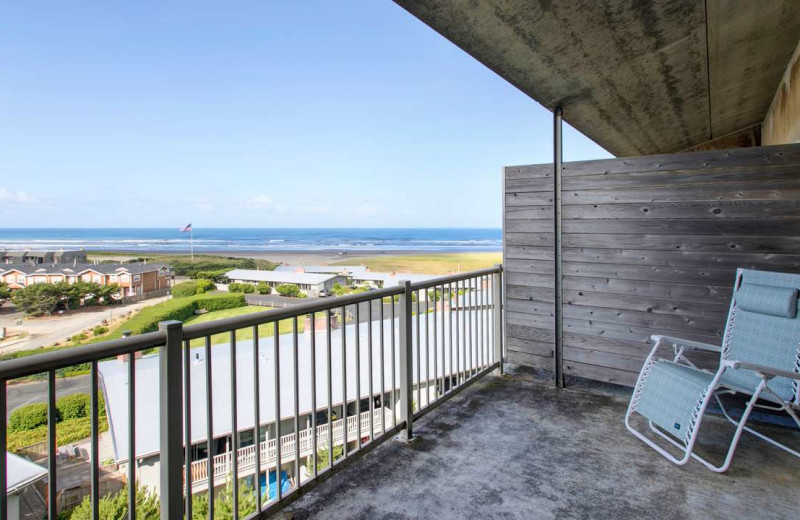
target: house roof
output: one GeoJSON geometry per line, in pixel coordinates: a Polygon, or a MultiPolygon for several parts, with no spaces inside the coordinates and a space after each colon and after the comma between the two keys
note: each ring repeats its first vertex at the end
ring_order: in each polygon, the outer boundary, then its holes
{"type": "Polygon", "coordinates": [[[40,274],[51,274],[80,275],[84,273],[93,271],[102,274],[139,274],[158,270],[167,266],[164,264],[146,264],[142,263],[130,264],[59,264],[55,265],[51,264],[37,264],[13,263],[11,264],[0,264],[0,273],[13,271],[17,271],[27,275],[40,274]]]}
{"type": "Polygon", "coordinates": [[[317,285],[335,278],[339,275],[333,274],[301,273],[284,271],[272,271],[241,269],[236,269],[226,273],[226,277],[233,280],[244,280],[258,282],[260,281],[278,283],[287,283],[317,285]]]}
{"type": "MultiPolygon", "coordinates": [[[[148,404],[160,402],[158,353],[136,360],[136,423],[136,453],[139,458],[159,452],[159,408],[148,404]]],[[[109,426],[116,461],[125,461],[128,457],[128,394],[127,361],[112,360],[99,363],[99,371],[108,413],[109,426]]],[[[366,322],[359,326],[360,350],[360,393],[362,398],[369,397],[368,350],[368,333],[371,329],[373,340],[373,390],[378,394],[381,387],[380,368],[380,330],[384,332],[384,384],[387,392],[392,388],[391,336],[393,320],[387,319],[382,323],[375,319],[370,328],[366,322]]],[[[230,346],[226,343],[212,346],[212,396],[214,437],[231,433],[231,391],[230,346]]],[[[243,431],[254,427],[254,381],[252,340],[237,341],[237,427],[243,431]]],[[[206,407],[205,356],[203,347],[192,349],[190,372],[192,418],[191,435],[194,444],[207,439],[206,407]]],[[[261,337],[259,341],[260,420],[264,423],[275,422],[274,380],[274,341],[272,337],[261,337]]],[[[281,418],[293,417],[294,409],[293,351],[292,334],[279,335],[280,354],[281,418]]],[[[300,414],[312,411],[310,365],[310,332],[298,335],[299,396],[298,403],[300,414]]],[[[316,402],[318,409],[328,408],[326,330],[318,330],[315,337],[316,353],[316,402]]],[[[342,402],[342,355],[341,342],[342,328],[331,331],[332,401],[334,405],[342,402]]],[[[355,376],[356,372],[355,323],[345,327],[347,370],[347,400],[352,401],[356,399],[355,376]]],[[[439,349],[429,351],[430,373],[433,378],[434,355],[440,375],[443,366],[451,367],[449,339],[440,337],[439,349]]],[[[421,333],[425,338],[425,329],[433,324],[434,315],[430,312],[420,324],[421,333]]],[[[419,373],[426,378],[428,366],[423,355],[419,373]]],[[[442,313],[436,313],[436,330],[443,331],[442,313]]],[[[463,368],[468,366],[462,353],[457,360],[463,368]]],[[[399,366],[399,349],[395,349],[394,366],[399,366]]],[[[412,368],[413,378],[417,382],[416,357],[412,368]]],[[[477,355],[472,355],[473,367],[477,367],[477,355]]],[[[395,381],[399,386],[399,376],[395,373],[395,381]]],[[[454,311],[454,316],[465,311],[454,311]]]]}
{"type": "Polygon", "coordinates": [[[47,470],[43,467],[15,454],[6,451],[7,475],[7,493],[10,494],[20,491],[25,487],[47,476],[47,470]]]}
{"type": "Polygon", "coordinates": [[[794,0],[752,1],[646,0],[630,2],[589,2],[582,0],[539,2],[528,0],[394,0],[398,4],[548,109],[563,106],[564,120],[615,155],[622,156],[677,152],[762,122],[800,37],[800,2],[794,0]]]}
{"type": "Polygon", "coordinates": [[[369,270],[368,266],[358,265],[278,265],[274,271],[281,272],[294,272],[317,273],[329,273],[333,274],[352,273],[365,272],[369,270]]]}
{"type": "Polygon", "coordinates": [[[380,282],[386,287],[396,285],[400,281],[408,281],[412,283],[427,281],[439,277],[435,275],[431,275],[410,273],[377,272],[365,271],[367,272],[355,273],[351,276],[354,281],[371,281],[380,282]]]}

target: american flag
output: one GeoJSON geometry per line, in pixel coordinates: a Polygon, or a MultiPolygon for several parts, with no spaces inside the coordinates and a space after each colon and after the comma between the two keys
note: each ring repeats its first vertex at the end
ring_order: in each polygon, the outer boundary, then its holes
{"type": "Polygon", "coordinates": [[[190,223],[180,229],[180,232],[191,232],[192,230],[192,224],[190,223]]]}

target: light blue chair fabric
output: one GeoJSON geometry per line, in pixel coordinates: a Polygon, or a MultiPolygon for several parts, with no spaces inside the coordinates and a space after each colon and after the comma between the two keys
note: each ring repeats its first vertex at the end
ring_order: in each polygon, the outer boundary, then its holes
{"type": "Polygon", "coordinates": [[[691,455],[715,471],[725,471],[730,463],[738,438],[742,431],[748,431],[799,457],[800,453],[744,426],[757,398],[770,400],[789,413],[800,426],[800,419],[792,409],[800,405],[798,380],[777,375],[768,370],[777,370],[800,375],[800,316],[798,312],[800,293],[800,274],[771,272],[739,269],[737,276],[721,348],[668,338],[676,348],[676,359],[664,359],[656,356],[658,344],[654,348],[640,374],[626,417],[626,424],[629,430],[674,462],[682,465],[691,455]],[[702,416],[709,401],[718,391],[753,395],[740,422],[735,421],[723,410],[727,418],[738,427],[724,465],[718,467],[691,453],[702,416]],[[654,431],[677,446],[683,446],[686,451],[684,459],[676,459],[645,438],[629,424],[629,417],[635,412],[648,419],[654,431]],[[720,350],[720,368],[714,372],[693,367],[679,349],[705,348],[720,350]],[[736,361],[765,367],[762,373],[736,365],[736,361]]]}

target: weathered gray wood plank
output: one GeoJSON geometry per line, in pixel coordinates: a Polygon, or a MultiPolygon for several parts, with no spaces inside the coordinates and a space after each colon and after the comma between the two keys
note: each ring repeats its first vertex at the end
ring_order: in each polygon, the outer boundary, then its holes
{"type": "Polygon", "coordinates": [[[778,238],[773,236],[721,235],[667,235],[566,233],[563,237],[564,247],[612,248],[684,251],[709,252],[739,252],[763,254],[800,254],[800,236],[782,236],[778,238]]]}
{"type": "MultiPolygon", "coordinates": [[[[737,219],[720,220],[715,219],[564,219],[562,228],[564,233],[603,234],[641,234],[690,235],[742,235],[793,236],[800,235],[800,219],[785,219],[778,222],[770,219],[753,220],[737,219]]],[[[507,231],[551,231],[550,222],[542,221],[527,222],[520,220],[512,220],[507,225],[507,231]]]]}
{"type": "MultiPolygon", "coordinates": [[[[563,205],[563,216],[564,220],[579,219],[715,219],[721,220],[734,219],[740,220],[774,219],[793,219],[800,218],[800,203],[796,200],[733,200],[731,201],[680,201],[641,203],[615,203],[563,205]]],[[[507,213],[507,218],[532,218],[532,211],[527,207],[511,208],[507,213]]],[[[551,206],[531,206],[546,215],[551,206]]]]}
{"type": "MultiPolygon", "coordinates": [[[[563,248],[563,255],[564,261],[571,262],[588,262],[622,264],[629,265],[710,268],[727,270],[733,273],[737,267],[767,270],[781,270],[790,271],[800,269],[800,254],[740,253],[716,253],[635,249],[563,248]]],[[[515,254],[513,258],[525,258],[525,251],[521,254],[515,254]]],[[[511,253],[507,257],[512,258],[511,253]]]]}

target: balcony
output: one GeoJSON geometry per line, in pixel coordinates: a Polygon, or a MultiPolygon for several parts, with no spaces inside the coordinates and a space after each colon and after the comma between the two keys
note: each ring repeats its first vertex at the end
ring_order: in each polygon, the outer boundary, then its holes
{"type": "MultiPolygon", "coordinates": [[[[413,423],[493,371],[502,370],[502,268],[498,267],[325,300],[301,303],[296,306],[184,327],[179,321],[163,322],[156,332],[0,363],[0,380],[4,386],[12,379],[42,373],[48,377],[48,419],[46,507],[49,519],[59,516],[58,482],[67,476],[59,460],[56,433],[56,370],[88,362],[92,426],[89,446],[90,502],[93,518],[100,518],[100,499],[106,496],[108,472],[128,484],[128,513],[143,505],[136,495],[137,487],[158,496],[162,518],[192,517],[194,508],[207,507],[212,519],[215,507],[235,510],[234,518],[265,518],[397,434],[405,442],[414,444],[413,423]],[[116,470],[101,469],[99,402],[103,397],[116,470]],[[249,492],[255,507],[238,503],[249,492]],[[289,320],[291,333],[281,333],[281,323],[289,320]]],[[[0,444],[6,447],[6,414],[0,414],[0,444]]],[[[0,463],[0,478],[6,475],[5,460],[0,463]]],[[[7,508],[8,496],[1,497],[0,509],[7,508]]]]}
{"type": "MultiPolygon", "coordinates": [[[[383,444],[357,464],[352,465],[284,509],[276,518],[597,518],[620,519],[665,518],[698,520],[744,518],[779,519],[797,518],[800,501],[797,494],[800,470],[797,460],[751,435],[744,435],[730,472],[717,476],[695,461],[681,468],[670,463],[629,434],[622,423],[630,392],[620,386],[585,382],[559,390],[539,372],[514,366],[502,377],[490,375],[413,425],[421,440],[408,446],[395,442],[383,444]]],[[[734,428],[719,416],[708,416],[705,423],[700,452],[719,462],[734,428]]],[[[759,425],[780,440],[790,442],[797,435],[790,430],[759,425]]]]}

